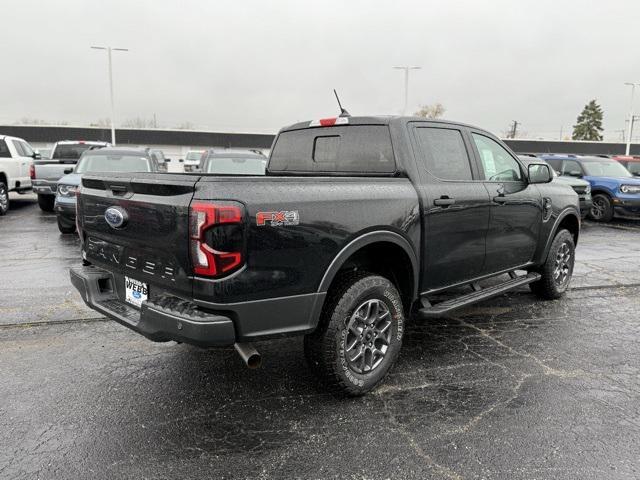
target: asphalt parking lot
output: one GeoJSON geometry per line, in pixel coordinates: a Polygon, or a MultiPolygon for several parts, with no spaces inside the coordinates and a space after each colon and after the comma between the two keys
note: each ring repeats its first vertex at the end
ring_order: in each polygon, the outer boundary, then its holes
{"type": "Polygon", "coordinates": [[[265,365],[259,370],[247,370],[232,349],[206,351],[183,345],[153,343],[86,308],[68,281],[67,267],[79,261],[79,244],[75,235],[60,236],[53,215],[40,212],[32,195],[12,196],[11,211],[0,220],[0,458],[0,478],[303,478],[586,479],[640,478],[640,221],[620,220],[606,226],[584,223],[571,292],[562,300],[542,303],[524,289],[433,322],[417,318],[410,322],[400,359],[386,382],[374,393],[359,399],[338,399],[321,392],[305,366],[300,338],[259,344],[265,365]]]}

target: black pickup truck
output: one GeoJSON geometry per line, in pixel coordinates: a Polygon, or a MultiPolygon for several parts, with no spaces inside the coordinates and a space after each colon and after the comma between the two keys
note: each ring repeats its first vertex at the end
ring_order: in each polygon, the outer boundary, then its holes
{"type": "Polygon", "coordinates": [[[364,394],[381,381],[398,356],[407,320],[412,313],[423,318],[440,317],[453,310],[527,284],[542,298],[558,298],[568,289],[580,227],[578,197],[570,187],[554,182],[547,163],[531,163],[527,167],[496,137],[480,129],[463,124],[406,117],[339,117],[295,124],[281,130],[274,141],[265,176],[147,173],[86,174],[78,198],[78,224],[84,263],[70,269],[71,281],[90,307],[153,340],[185,342],[205,347],[234,345],[248,366],[256,367],[261,359],[251,342],[291,335],[303,335],[307,362],[329,388],[351,395],[364,394]]]}

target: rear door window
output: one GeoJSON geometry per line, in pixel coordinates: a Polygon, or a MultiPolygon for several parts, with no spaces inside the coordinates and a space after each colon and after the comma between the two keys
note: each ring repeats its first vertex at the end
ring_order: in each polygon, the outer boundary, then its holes
{"type": "Polygon", "coordinates": [[[5,140],[1,139],[3,140],[0,140],[0,158],[11,158],[11,154],[5,140]]]}
{"type": "Polygon", "coordinates": [[[270,157],[269,171],[278,172],[363,173],[394,173],[396,168],[388,125],[350,125],[333,127],[303,129],[283,132],[278,136],[270,157]]]}
{"type": "Polygon", "coordinates": [[[468,180],[472,180],[472,172],[468,153],[464,143],[461,131],[457,129],[433,127],[416,127],[417,138],[424,156],[424,163],[427,170],[433,175],[444,180],[456,180],[461,181],[468,180]]]}

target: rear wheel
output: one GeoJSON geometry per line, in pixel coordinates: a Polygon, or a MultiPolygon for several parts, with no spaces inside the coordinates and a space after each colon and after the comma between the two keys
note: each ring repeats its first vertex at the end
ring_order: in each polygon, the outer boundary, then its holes
{"type": "Polygon", "coordinates": [[[557,299],[564,295],[568,288],[570,283],[573,271],[575,258],[575,246],[573,237],[568,230],[564,229],[557,233],[552,243],[546,260],[542,267],[538,271],[541,275],[541,280],[530,284],[531,290],[540,297],[546,299],[557,299]]]}
{"type": "Polygon", "coordinates": [[[4,215],[8,212],[9,208],[9,197],[7,185],[4,181],[0,181],[0,216],[4,215]]]}
{"type": "Polygon", "coordinates": [[[599,221],[608,222],[612,220],[614,214],[613,207],[611,199],[608,195],[604,194],[598,194],[593,197],[592,201],[592,205],[589,216],[592,220],[599,221]]]}
{"type": "Polygon", "coordinates": [[[60,232],[64,234],[70,234],[75,232],[76,228],[75,222],[73,222],[58,215],[57,218],[57,224],[60,232]]]}
{"type": "Polygon", "coordinates": [[[364,395],[380,383],[395,362],[400,351],[404,329],[404,315],[401,298],[395,286],[387,279],[381,276],[364,273],[357,273],[343,276],[330,291],[327,297],[318,328],[312,333],[306,336],[304,341],[305,355],[310,366],[332,391],[352,396],[364,395]]]}
{"type": "Polygon", "coordinates": [[[46,195],[38,194],[38,204],[42,211],[49,212],[53,212],[54,208],[55,196],[53,195],[46,195]]]}

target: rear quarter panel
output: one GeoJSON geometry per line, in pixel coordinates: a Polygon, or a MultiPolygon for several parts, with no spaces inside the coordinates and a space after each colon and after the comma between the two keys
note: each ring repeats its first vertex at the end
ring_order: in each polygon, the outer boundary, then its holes
{"type": "Polygon", "coordinates": [[[339,177],[210,177],[204,176],[197,185],[194,200],[234,200],[244,204],[246,211],[247,233],[246,266],[238,272],[221,280],[197,279],[194,283],[194,298],[213,302],[227,303],[311,293],[317,291],[323,275],[340,250],[356,237],[373,230],[393,231],[405,237],[418,253],[420,216],[416,190],[407,178],[339,177]],[[296,211],[299,217],[299,225],[257,226],[256,215],[260,212],[275,212],[296,211]]]}

